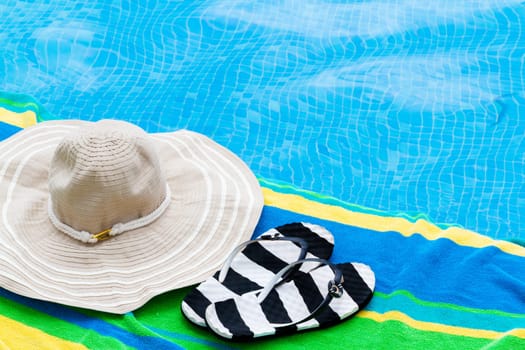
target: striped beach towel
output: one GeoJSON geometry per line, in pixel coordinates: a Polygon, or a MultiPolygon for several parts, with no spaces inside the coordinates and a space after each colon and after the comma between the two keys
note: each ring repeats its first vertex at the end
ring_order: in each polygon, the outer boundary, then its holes
{"type": "MultiPolygon", "coordinates": [[[[25,298],[0,288],[0,348],[13,349],[266,349],[503,349],[525,349],[525,247],[508,241],[496,240],[456,226],[437,225],[424,216],[413,216],[401,213],[390,213],[359,206],[298,188],[292,184],[259,177],[264,194],[265,206],[254,237],[273,227],[291,222],[309,222],[326,227],[334,235],[335,247],[331,262],[359,261],[371,266],[376,275],[376,291],[368,306],[351,319],[330,328],[246,343],[229,342],[218,338],[211,333],[188,322],[181,314],[181,301],[192,288],[176,290],[158,296],[136,311],[121,316],[86,310],[25,298]]],[[[31,100],[13,102],[3,99],[0,103],[0,138],[5,138],[18,130],[42,119],[43,109],[31,100]]]]}

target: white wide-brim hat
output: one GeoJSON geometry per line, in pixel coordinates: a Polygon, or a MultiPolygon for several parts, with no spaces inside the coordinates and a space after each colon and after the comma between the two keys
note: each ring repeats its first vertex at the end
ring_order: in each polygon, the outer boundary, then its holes
{"type": "Polygon", "coordinates": [[[167,291],[201,282],[217,270],[234,247],[250,238],[259,219],[263,204],[262,193],[258,182],[246,164],[231,152],[203,135],[185,130],[167,133],[148,134],[138,127],[127,122],[112,120],[93,122],[71,120],[43,122],[24,130],[0,143],[0,287],[24,296],[84,308],[115,313],[124,313],[140,307],[153,297],[167,291]]]}

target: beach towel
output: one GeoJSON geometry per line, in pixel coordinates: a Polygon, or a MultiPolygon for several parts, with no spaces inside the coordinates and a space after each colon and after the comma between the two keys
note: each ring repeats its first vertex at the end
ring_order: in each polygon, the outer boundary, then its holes
{"type": "MultiPolygon", "coordinates": [[[[376,290],[369,305],[353,318],[330,328],[245,343],[225,341],[187,321],[181,313],[180,304],[192,287],[172,291],[154,298],[143,307],[124,315],[117,315],[86,310],[25,298],[0,288],[0,344],[7,349],[41,348],[46,349],[228,349],[407,349],[522,349],[525,345],[525,247],[508,241],[498,240],[452,225],[437,225],[422,215],[396,214],[364,207],[300,188],[286,182],[259,177],[265,202],[262,216],[254,233],[254,237],[275,226],[291,222],[311,222],[325,227],[334,234],[335,246],[331,262],[359,261],[371,266],[376,275],[376,290]]],[[[12,121],[13,113],[23,113],[20,105],[1,115],[0,120],[12,121]]],[[[3,139],[16,130],[15,126],[7,132],[1,129],[3,139]]],[[[5,103],[1,106],[7,111],[10,105],[5,103]]],[[[32,104],[27,110],[37,112],[32,104]]]]}

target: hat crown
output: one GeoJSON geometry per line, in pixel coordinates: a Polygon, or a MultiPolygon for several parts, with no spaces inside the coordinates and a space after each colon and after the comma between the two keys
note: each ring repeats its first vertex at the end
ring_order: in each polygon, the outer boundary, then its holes
{"type": "Polygon", "coordinates": [[[93,234],[110,229],[115,225],[139,219],[156,210],[166,197],[166,183],[155,148],[147,133],[135,125],[121,121],[111,120],[102,120],[65,137],[56,148],[49,171],[49,190],[52,210],[60,222],[78,231],[83,231],[93,234]]]}

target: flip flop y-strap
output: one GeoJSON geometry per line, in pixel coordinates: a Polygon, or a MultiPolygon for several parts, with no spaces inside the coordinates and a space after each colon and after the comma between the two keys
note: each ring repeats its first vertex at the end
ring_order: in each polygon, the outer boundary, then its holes
{"type": "Polygon", "coordinates": [[[273,290],[280,285],[289,281],[290,279],[283,278],[283,276],[288,275],[295,270],[297,270],[296,267],[308,262],[318,263],[330,267],[334,275],[332,279],[329,280],[327,285],[328,291],[323,301],[308,314],[304,318],[285,324],[270,323],[271,326],[277,329],[290,327],[309,320],[313,318],[329,304],[334,297],[338,298],[342,296],[344,291],[342,284],[344,280],[342,272],[333,264],[326,260],[311,258],[309,259],[302,259],[290,264],[277,273],[275,276],[264,288],[257,296],[257,303],[262,304],[269,294],[273,290]]]}
{"type": "MultiPolygon", "coordinates": [[[[334,245],[334,239],[330,232],[321,226],[307,223],[291,223],[268,230],[256,239],[242,244],[231,253],[219,271],[191,291],[182,302],[181,308],[185,317],[192,322],[200,326],[206,326],[204,315],[207,306],[213,303],[247,293],[260,290],[273,278],[276,273],[289,264],[300,259],[316,257],[323,258],[330,258],[334,245]]],[[[293,274],[294,270],[290,270],[283,278],[293,274]]],[[[305,267],[296,266],[296,269],[305,267]]]]}
{"type": "Polygon", "coordinates": [[[249,245],[254,243],[258,243],[262,241],[288,241],[296,243],[300,248],[298,260],[304,259],[307,253],[308,246],[306,240],[298,237],[290,237],[284,236],[277,234],[263,234],[258,238],[254,240],[247,241],[241,244],[234,249],[230,254],[223,265],[218,275],[217,279],[220,283],[224,282],[233,261],[236,256],[245,248],[249,245]]]}
{"type": "Polygon", "coordinates": [[[206,321],[210,329],[220,336],[229,339],[245,340],[259,337],[297,332],[313,328],[327,327],[349,318],[363,308],[371,298],[375,284],[375,277],[371,269],[366,265],[358,263],[333,264],[323,259],[305,259],[293,263],[278,272],[275,277],[258,293],[252,293],[239,296],[210,305],[206,311],[206,321]],[[298,270],[289,282],[285,282],[281,277],[299,264],[311,265],[308,274],[298,270]]]}

